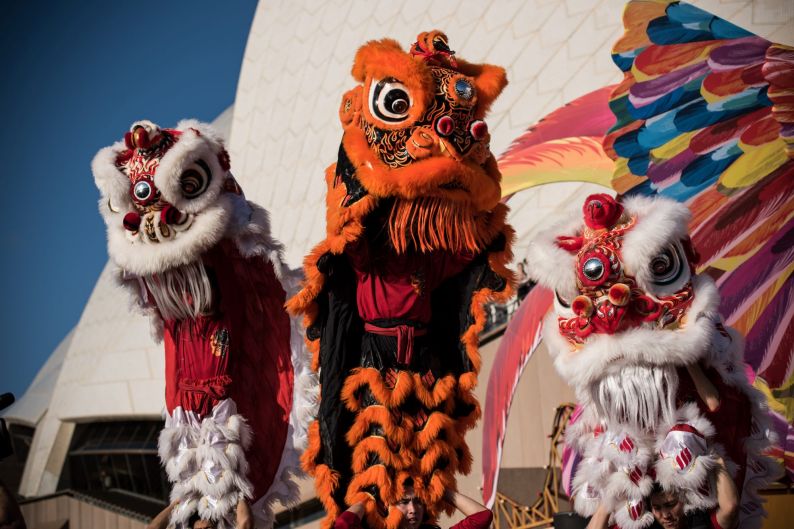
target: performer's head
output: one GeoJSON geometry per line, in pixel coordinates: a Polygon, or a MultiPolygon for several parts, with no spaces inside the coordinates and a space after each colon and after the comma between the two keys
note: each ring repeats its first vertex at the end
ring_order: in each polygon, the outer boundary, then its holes
{"type": "Polygon", "coordinates": [[[190,519],[187,524],[187,528],[192,529],[215,529],[215,525],[212,521],[206,520],[201,519],[197,512],[190,519]]]}
{"type": "Polygon", "coordinates": [[[425,512],[425,507],[420,498],[415,493],[412,482],[407,481],[405,485],[403,496],[392,506],[402,512],[403,516],[400,529],[417,529],[423,523],[425,512]]]}
{"type": "Polygon", "coordinates": [[[681,500],[680,495],[677,491],[665,491],[657,482],[654,486],[649,499],[650,505],[650,509],[657,523],[665,529],[683,529],[686,520],[684,510],[684,504],[681,500]]]}

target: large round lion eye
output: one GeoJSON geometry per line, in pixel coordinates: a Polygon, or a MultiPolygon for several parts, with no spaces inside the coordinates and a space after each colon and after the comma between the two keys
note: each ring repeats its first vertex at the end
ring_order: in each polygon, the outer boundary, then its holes
{"type": "Polygon", "coordinates": [[[649,265],[649,271],[651,275],[651,280],[658,285],[667,285],[676,281],[680,276],[683,268],[681,260],[676,246],[669,246],[652,258],[649,265]]]}
{"type": "Polygon", "coordinates": [[[197,160],[186,169],[180,176],[180,187],[184,197],[190,199],[198,197],[206,191],[211,180],[211,172],[207,164],[202,160],[197,160]]]}
{"type": "Polygon", "coordinates": [[[146,181],[139,181],[134,185],[133,192],[134,195],[137,200],[143,202],[150,198],[152,194],[152,187],[150,183],[146,181]]]}
{"type": "Polygon", "coordinates": [[[371,84],[369,102],[370,112],[377,118],[389,123],[398,123],[403,121],[407,118],[412,102],[408,89],[404,84],[393,78],[386,78],[377,82],[373,81],[371,84]]]}
{"type": "Polygon", "coordinates": [[[595,281],[599,279],[604,275],[605,269],[603,262],[599,259],[594,257],[589,259],[583,264],[582,268],[582,272],[585,277],[591,281],[595,281]]]}
{"type": "Polygon", "coordinates": [[[131,184],[130,193],[131,197],[138,205],[145,206],[149,205],[155,202],[159,199],[159,192],[152,181],[146,176],[131,184]]]}

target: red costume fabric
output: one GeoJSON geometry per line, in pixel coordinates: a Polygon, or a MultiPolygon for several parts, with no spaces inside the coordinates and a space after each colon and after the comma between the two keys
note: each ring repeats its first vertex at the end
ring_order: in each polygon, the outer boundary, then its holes
{"type": "Polygon", "coordinates": [[[437,251],[424,254],[415,253],[397,254],[391,252],[375,264],[366,243],[360,242],[346,251],[356,275],[356,297],[358,312],[363,321],[368,322],[385,319],[405,320],[427,325],[431,319],[431,294],[444,280],[461,272],[474,257],[473,252],[464,252],[457,254],[445,251],[437,251]]]}

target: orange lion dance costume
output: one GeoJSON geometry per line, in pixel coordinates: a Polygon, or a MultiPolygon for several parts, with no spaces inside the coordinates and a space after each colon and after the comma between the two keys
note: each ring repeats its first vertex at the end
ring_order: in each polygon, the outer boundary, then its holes
{"type": "Polygon", "coordinates": [[[505,266],[511,259],[512,229],[505,222],[507,207],[500,202],[500,174],[490,149],[485,114],[508,81],[502,67],[472,64],[456,58],[442,32],[422,33],[408,53],[392,40],[371,41],[358,50],[351,73],[359,84],[343,95],[339,114],[344,130],[337,163],[327,169],[327,236],[305,260],[306,279],[302,290],[287,303],[293,314],[304,314],[313,365],[321,374],[320,415],[310,428],[309,447],[302,459],[304,469],[315,477],[317,491],[327,511],[326,529],[348,505],[367,499],[367,526],[377,529],[398,527],[402,513],[384,508],[401,497],[409,477],[432,522],[441,511],[443,491],[456,488],[456,472],[469,473],[472,459],[464,437],[481,413],[473,393],[480,365],[478,337],[486,322],[484,303],[510,297],[512,274],[505,266]]]}

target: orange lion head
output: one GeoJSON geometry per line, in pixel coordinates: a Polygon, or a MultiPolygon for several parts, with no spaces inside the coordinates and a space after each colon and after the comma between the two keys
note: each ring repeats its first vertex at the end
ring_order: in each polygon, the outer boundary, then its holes
{"type": "MultiPolygon", "coordinates": [[[[490,137],[484,117],[492,103],[507,84],[505,70],[497,66],[472,64],[456,58],[444,34],[439,31],[421,33],[407,53],[397,42],[389,39],[369,42],[358,50],[351,73],[360,84],[344,94],[339,112],[344,134],[333,176],[332,188],[344,185],[340,206],[346,208],[368,195],[381,202],[387,199],[393,201],[390,225],[411,223],[425,216],[449,223],[468,224],[479,215],[489,212],[499,203],[501,177],[489,145],[490,137]]],[[[426,247],[453,249],[479,246],[475,244],[441,243],[426,247]]],[[[429,221],[427,231],[438,231],[429,221]]]]}

